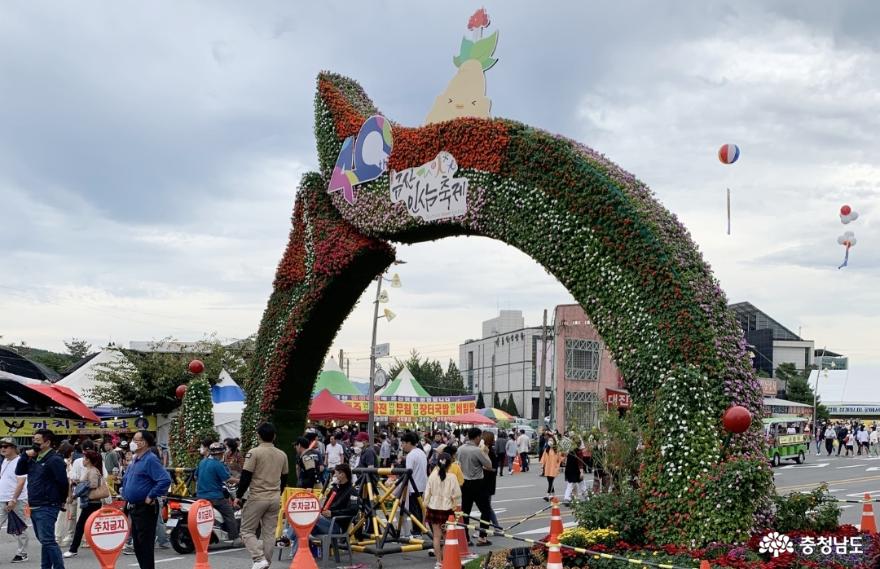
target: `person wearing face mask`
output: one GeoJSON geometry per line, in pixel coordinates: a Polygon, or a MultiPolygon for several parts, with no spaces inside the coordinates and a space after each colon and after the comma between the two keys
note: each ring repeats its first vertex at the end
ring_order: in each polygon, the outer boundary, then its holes
{"type": "MultiPolygon", "coordinates": [[[[16,475],[16,468],[20,459],[18,447],[14,439],[10,437],[0,438],[0,481],[0,526],[5,525],[10,512],[14,512],[17,516],[27,524],[30,523],[24,509],[28,499],[26,483],[26,476],[16,475]]],[[[28,554],[27,549],[29,541],[28,532],[26,530],[15,536],[18,548],[15,555],[10,563],[20,563],[28,560],[28,554]]]]}
{"type": "Polygon", "coordinates": [[[65,461],[52,449],[55,439],[54,433],[47,429],[40,429],[33,435],[33,448],[29,449],[21,456],[15,470],[16,476],[27,476],[27,485],[29,505],[31,510],[31,519],[36,536],[41,545],[41,569],[64,569],[62,553],[55,537],[55,527],[58,515],[67,499],[69,488],[65,461]]]}
{"type": "Polygon", "coordinates": [[[141,569],[155,569],[154,553],[154,543],[156,539],[156,528],[159,511],[159,498],[167,494],[171,481],[170,475],[163,467],[159,458],[151,450],[155,443],[155,438],[151,433],[142,430],[135,433],[130,444],[130,449],[133,454],[132,463],[128,466],[122,481],[121,494],[127,503],[126,510],[129,514],[134,551],[141,569]]]}
{"type": "Polygon", "coordinates": [[[547,478],[548,484],[547,495],[544,500],[548,502],[555,492],[554,485],[555,478],[558,476],[563,457],[559,453],[556,447],[556,439],[551,435],[547,440],[539,462],[543,465],[543,476],[547,478]]]}
{"type": "MultiPolygon", "coordinates": [[[[357,512],[358,506],[356,493],[352,481],[351,467],[343,462],[335,467],[331,479],[331,484],[327,491],[327,498],[321,508],[321,514],[311,532],[313,536],[322,535],[330,533],[331,519],[339,517],[348,517],[349,521],[338,525],[332,529],[337,533],[347,530],[350,520],[357,512]]],[[[279,545],[286,546],[297,543],[296,536],[292,529],[288,529],[284,537],[280,540],[279,545]]]]}

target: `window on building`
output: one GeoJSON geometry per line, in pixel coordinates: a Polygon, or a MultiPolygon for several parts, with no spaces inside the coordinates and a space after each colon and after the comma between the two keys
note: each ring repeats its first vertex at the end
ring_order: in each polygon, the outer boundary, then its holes
{"type": "Polygon", "coordinates": [[[580,429],[592,428],[598,425],[599,400],[597,394],[593,392],[566,392],[565,397],[565,415],[564,420],[566,427],[570,426],[574,426],[580,429]]]}
{"type": "Polygon", "coordinates": [[[474,385],[474,380],[473,365],[474,355],[473,351],[469,351],[467,359],[467,375],[468,391],[473,393],[474,385]]]}
{"type": "Polygon", "coordinates": [[[566,379],[578,380],[598,380],[600,347],[599,342],[595,340],[579,339],[567,339],[565,345],[565,375],[566,379]]]}

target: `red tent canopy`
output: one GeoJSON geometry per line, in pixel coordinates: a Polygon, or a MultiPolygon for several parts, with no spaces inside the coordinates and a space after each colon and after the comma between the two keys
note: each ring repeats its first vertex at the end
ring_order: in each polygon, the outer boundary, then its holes
{"type": "Polygon", "coordinates": [[[332,395],[328,390],[324,389],[312,400],[309,410],[308,419],[313,420],[342,420],[364,422],[368,421],[368,413],[349,406],[341,402],[332,395]]]}
{"type": "Polygon", "coordinates": [[[32,379],[5,372],[0,371],[0,388],[28,403],[36,403],[40,405],[59,406],[67,409],[80,417],[89,421],[99,422],[100,418],[87,406],[73,390],[68,387],[45,383],[32,379]]]}
{"type": "Polygon", "coordinates": [[[446,419],[447,422],[459,424],[488,425],[495,425],[495,421],[479,413],[471,412],[472,413],[467,413],[450,417],[446,419]]]}

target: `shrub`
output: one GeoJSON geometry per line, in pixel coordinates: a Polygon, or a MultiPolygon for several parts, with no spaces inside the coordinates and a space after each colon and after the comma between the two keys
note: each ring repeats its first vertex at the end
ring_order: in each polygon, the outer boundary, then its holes
{"type": "Polygon", "coordinates": [[[596,545],[611,545],[617,542],[621,535],[615,530],[607,528],[602,528],[590,530],[585,528],[577,527],[567,529],[561,534],[559,539],[560,543],[574,547],[583,548],[589,548],[596,545]]]}
{"type": "Polygon", "coordinates": [[[589,529],[606,528],[615,530],[623,541],[633,544],[642,544],[645,540],[645,516],[641,515],[642,503],[640,496],[636,491],[626,488],[622,488],[620,493],[598,494],[591,494],[586,500],[573,502],[572,509],[574,516],[580,527],[589,529]]]}
{"type": "Polygon", "coordinates": [[[814,531],[818,532],[835,530],[839,523],[840,509],[836,498],[829,493],[827,484],[823,484],[808,493],[793,493],[786,496],[774,496],[773,501],[775,513],[775,522],[772,529],[784,533],[798,530],[803,531],[814,531]]]}

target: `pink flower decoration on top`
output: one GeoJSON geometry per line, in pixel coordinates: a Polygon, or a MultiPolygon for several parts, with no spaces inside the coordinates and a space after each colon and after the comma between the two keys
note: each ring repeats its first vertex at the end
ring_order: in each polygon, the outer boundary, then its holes
{"type": "Polygon", "coordinates": [[[470,18],[468,22],[468,29],[473,30],[479,28],[485,28],[489,26],[490,20],[485,8],[481,8],[474,13],[470,18]]]}

